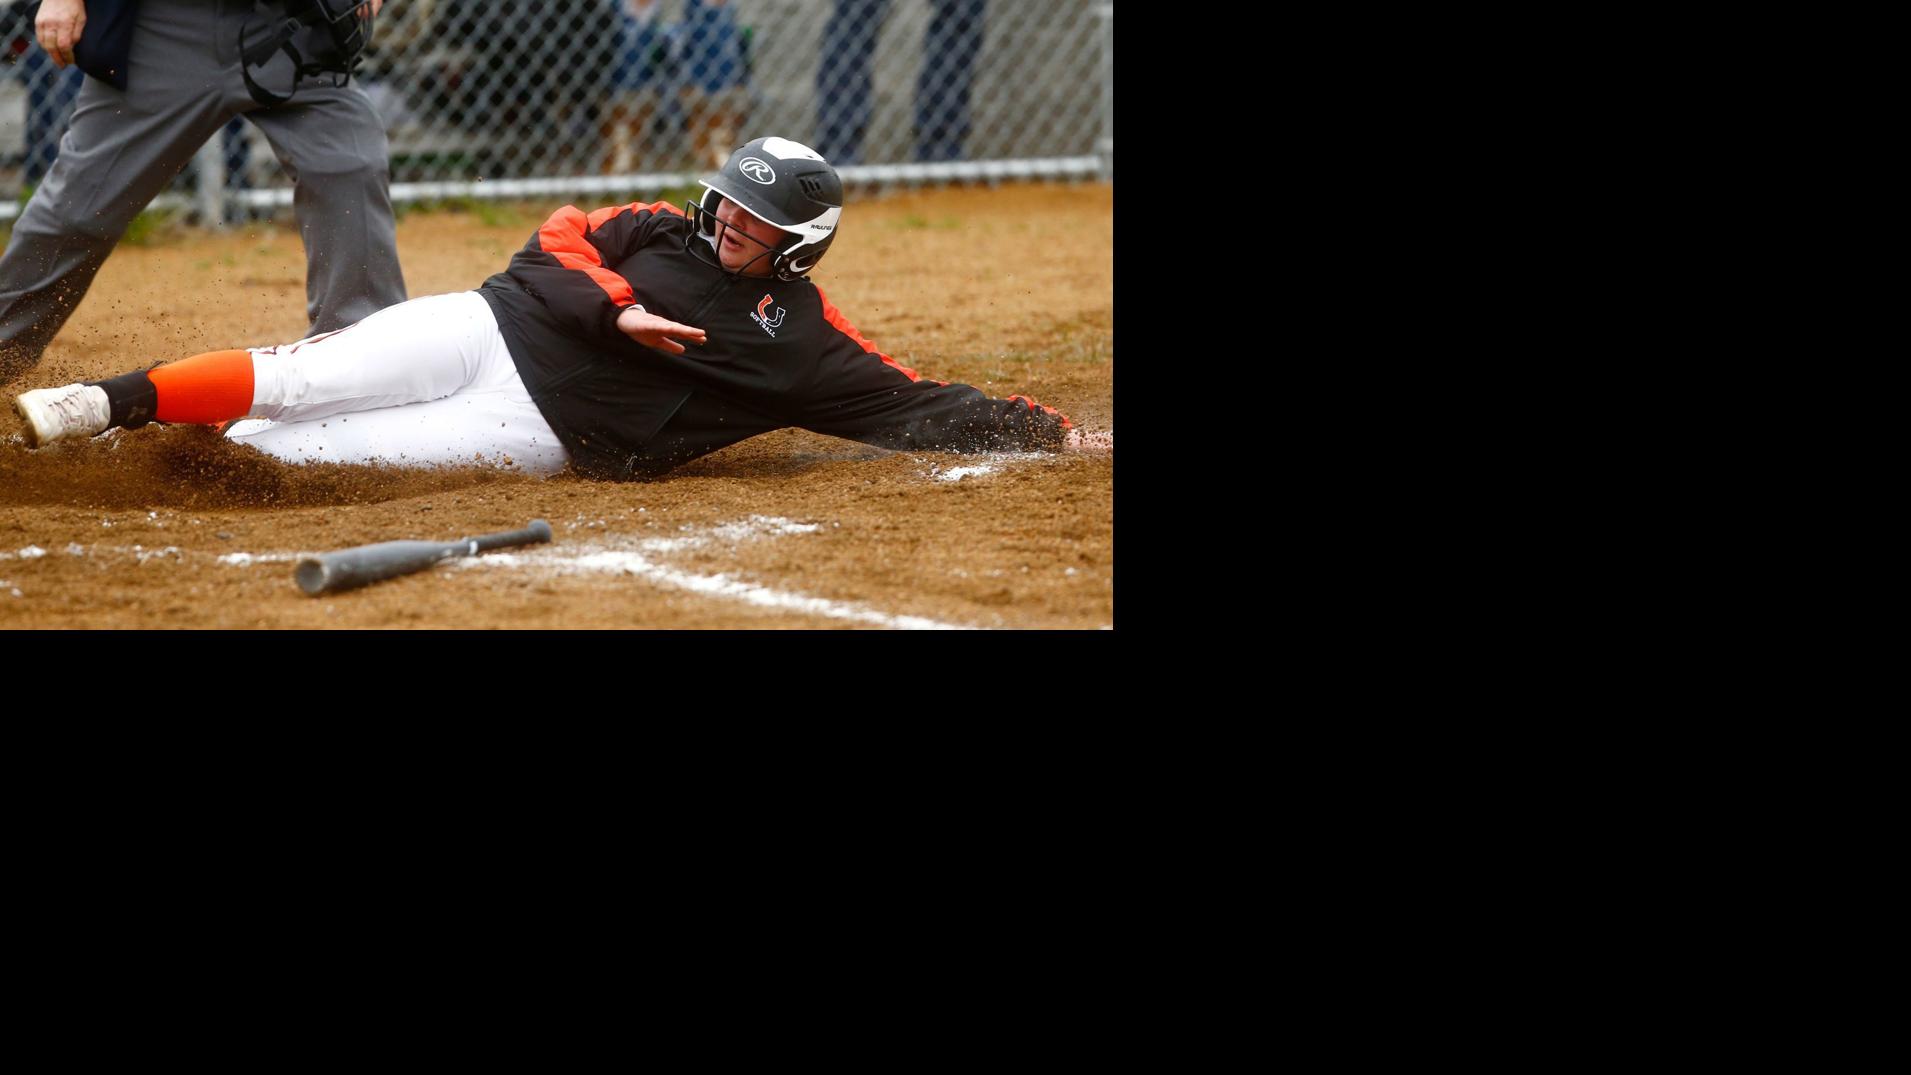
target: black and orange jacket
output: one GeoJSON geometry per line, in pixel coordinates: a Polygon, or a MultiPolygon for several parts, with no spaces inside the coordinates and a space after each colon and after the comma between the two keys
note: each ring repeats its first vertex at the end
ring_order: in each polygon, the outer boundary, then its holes
{"type": "Polygon", "coordinates": [[[646,478],[760,433],[792,426],[892,449],[975,451],[1057,448],[1070,424],[1059,412],[1022,397],[994,400],[973,387],[927,380],[875,350],[811,282],[732,275],[685,249],[691,226],[677,208],[658,203],[608,207],[588,214],[569,205],[553,215],[501,271],[479,289],[491,305],[521,377],[581,474],[598,478],[646,478]],[[616,317],[632,303],[662,317],[706,330],[707,343],[673,356],[645,347],[615,328],[616,317]]]}

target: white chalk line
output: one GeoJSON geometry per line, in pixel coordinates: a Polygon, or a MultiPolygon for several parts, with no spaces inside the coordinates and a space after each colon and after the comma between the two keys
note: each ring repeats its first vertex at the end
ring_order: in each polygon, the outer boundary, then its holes
{"type": "Polygon", "coordinates": [[[496,552],[452,562],[460,570],[535,567],[561,574],[605,573],[627,575],[705,596],[744,602],[755,606],[906,630],[968,630],[972,628],[917,616],[890,614],[856,604],[785,591],[737,579],[724,573],[703,574],[672,567],[650,557],[721,542],[728,544],[820,531],[819,524],[802,524],[778,517],[752,516],[745,521],[706,528],[685,528],[681,537],[640,539],[632,549],[603,545],[569,546],[518,552],[496,552]]]}
{"type": "MultiPolygon", "coordinates": [[[[78,543],[70,543],[61,551],[67,556],[82,557],[99,553],[130,556],[143,563],[156,558],[182,559],[187,555],[177,546],[168,546],[149,548],[142,545],[105,545],[85,546],[78,543]]],[[[0,551],[0,560],[36,560],[52,555],[46,550],[30,545],[15,552],[0,551]]]]}
{"type": "MultiPolygon", "coordinates": [[[[753,515],[744,520],[707,527],[684,526],[676,536],[634,539],[628,547],[612,544],[561,545],[516,551],[497,551],[447,562],[453,570],[531,569],[556,575],[601,574],[623,575],[717,599],[734,600],[758,607],[903,630],[973,630],[978,628],[918,616],[888,613],[864,606],[751,583],[724,573],[703,574],[671,566],[654,558],[719,543],[732,547],[748,542],[819,532],[822,524],[802,523],[780,517],[753,515]]],[[[73,542],[63,550],[68,556],[130,555],[143,563],[155,558],[183,559],[186,555],[175,545],[150,550],[142,545],[82,546],[73,542]]],[[[216,563],[236,567],[290,563],[312,554],[303,552],[235,552],[215,556],[216,563]]],[[[0,553],[0,558],[36,559],[49,554],[34,545],[13,553],[0,553]]]]}
{"type": "MultiPolygon", "coordinates": [[[[999,452],[982,454],[971,457],[974,461],[961,466],[944,469],[940,463],[932,464],[923,476],[942,482],[957,482],[965,479],[984,477],[998,473],[1006,467],[1027,463],[1052,463],[1057,458],[1051,453],[1027,452],[999,452]]],[[[918,457],[917,462],[926,461],[918,457]]]]}

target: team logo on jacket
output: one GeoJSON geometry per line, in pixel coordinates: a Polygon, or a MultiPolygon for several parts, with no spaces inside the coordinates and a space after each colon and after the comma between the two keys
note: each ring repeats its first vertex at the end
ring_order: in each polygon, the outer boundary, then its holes
{"type": "Polygon", "coordinates": [[[772,167],[765,162],[755,157],[747,157],[738,164],[739,171],[746,177],[762,185],[770,185],[774,183],[776,177],[772,167]]]}
{"type": "Polygon", "coordinates": [[[757,305],[755,312],[750,315],[751,319],[757,323],[773,338],[776,334],[776,329],[782,325],[787,311],[780,307],[775,308],[775,312],[773,317],[769,315],[768,311],[774,301],[772,295],[766,294],[757,305]]]}

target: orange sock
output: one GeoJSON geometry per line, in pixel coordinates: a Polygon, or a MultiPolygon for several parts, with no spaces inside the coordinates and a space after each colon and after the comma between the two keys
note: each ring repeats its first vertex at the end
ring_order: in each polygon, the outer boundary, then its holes
{"type": "Polygon", "coordinates": [[[246,350],[225,350],[205,353],[147,371],[157,393],[156,418],[162,422],[212,424],[245,416],[251,411],[254,388],[253,356],[246,350]]]}

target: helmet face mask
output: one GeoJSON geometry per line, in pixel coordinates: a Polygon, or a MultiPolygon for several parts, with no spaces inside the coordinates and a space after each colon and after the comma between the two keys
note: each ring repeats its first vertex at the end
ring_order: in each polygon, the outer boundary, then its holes
{"type": "Polygon", "coordinates": [[[733,204],[720,195],[706,193],[705,200],[685,202],[685,215],[692,226],[685,245],[700,260],[733,275],[771,276],[785,251],[795,242],[796,237],[776,227],[774,239],[767,241],[749,232],[763,230],[738,222],[738,216],[743,214],[760,221],[737,205],[737,211],[726,213],[723,206],[733,204]],[[744,264],[732,267],[723,262],[723,245],[727,236],[735,236],[752,254],[744,264]],[[752,271],[759,265],[765,266],[759,271],[752,271]]]}
{"type": "MultiPolygon", "coordinates": [[[[746,213],[779,229],[788,238],[770,253],[770,274],[781,280],[798,280],[812,269],[831,245],[842,210],[842,183],[834,170],[814,149],[786,139],[771,137],[754,140],[735,151],[720,172],[702,181],[705,191],[700,202],[686,204],[686,214],[692,225],[690,241],[694,254],[699,236],[710,242],[720,268],[721,256],[714,244],[721,241],[724,226],[716,219],[719,207],[727,200],[746,213]]],[[[748,240],[739,228],[730,231],[748,240]]]]}
{"type": "Polygon", "coordinates": [[[709,251],[715,255],[711,263],[731,274],[753,276],[771,276],[780,256],[794,243],[796,237],[756,217],[741,206],[718,195],[713,209],[706,211],[703,205],[694,203],[687,207],[696,211],[693,223],[698,227],[689,241],[698,246],[704,245],[695,241],[698,235],[707,237],[709,251]],[[727,244],[732,238],[741,245],[743,262],[734,266],[726,263],[727,244]]]}

